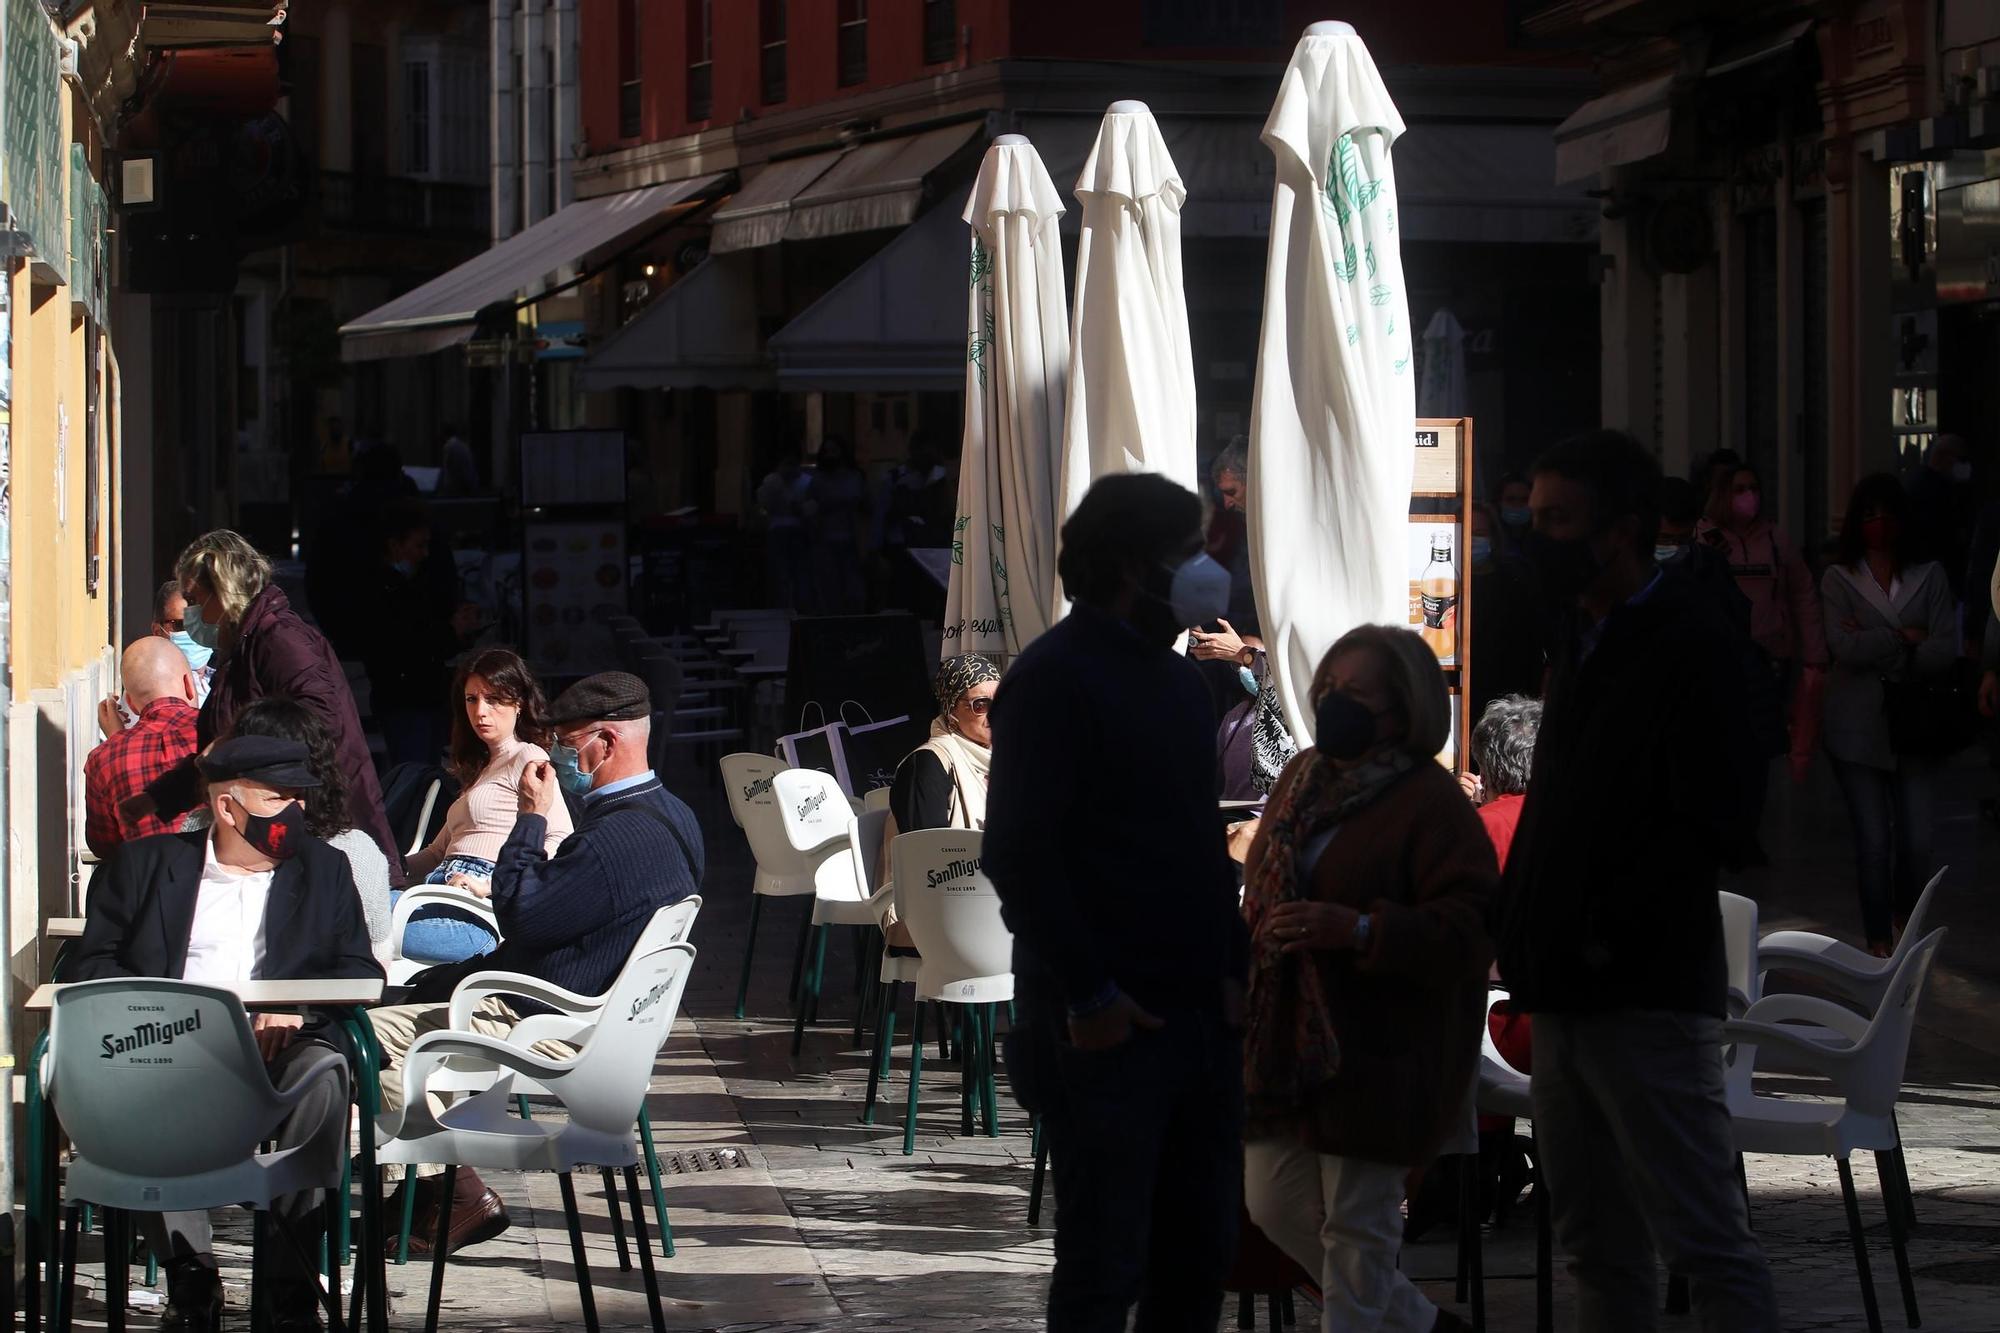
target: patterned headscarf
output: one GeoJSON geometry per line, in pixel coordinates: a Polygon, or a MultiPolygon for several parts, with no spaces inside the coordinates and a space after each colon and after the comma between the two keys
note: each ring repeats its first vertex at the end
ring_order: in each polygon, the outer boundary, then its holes
{"type": "Polygon", "coordinates": [[[941,664],[933,683],[933,691],[941,714],[949,714],[971,689],[986,682],[997,682],[1000,678],[1000,670],[987,658],[975,652],[945,659],[941,664]]]}

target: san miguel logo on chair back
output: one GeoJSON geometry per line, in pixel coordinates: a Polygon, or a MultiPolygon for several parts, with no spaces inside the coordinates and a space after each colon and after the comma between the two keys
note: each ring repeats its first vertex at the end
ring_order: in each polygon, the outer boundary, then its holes
{"type": "Polygon", "coordinates": [[[828,793],[824,790],[820,790],[805,798],[797,808],[797,817],[802,821],[811,818],[826,802],[828,793]]]}
{"type": "Polygon", "coordinates": [[[107,1034],[101,1038],[101,1059],[109,1060],[121,1055],[127,1055],[156,1046],[172,1044],[179,1037],[200,1030],[202,1026],[202,1012],[196,1008],[180,1019],[141,1022],[135,1025],[129,1034],[123,1036],[107,1034]]]}
{"type": "Polygon", "coordinates": [[[970,883],[980,872],[981,862],[977,857],[950,860],[943,865],[928,872],[928,887],[935,888],[942,886],[964,889],[975,887],[970,883]],[[961,885],[955,881],[969,881],[961,885]]]}

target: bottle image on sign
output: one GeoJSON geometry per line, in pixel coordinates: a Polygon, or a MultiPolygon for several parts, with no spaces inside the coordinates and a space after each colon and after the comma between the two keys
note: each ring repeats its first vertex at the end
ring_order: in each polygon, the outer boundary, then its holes
{"type": "Polygon", "coordinates": [[[1441,663],[1452,663],[1456,658],[1458,589],[1450,531],[1431,535],[1429,560],[1412,588],[1411,621],[1441,663]]]}

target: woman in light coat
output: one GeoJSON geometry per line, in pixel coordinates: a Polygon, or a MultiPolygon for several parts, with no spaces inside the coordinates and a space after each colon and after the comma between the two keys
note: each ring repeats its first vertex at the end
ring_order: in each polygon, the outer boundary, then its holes
{"type": "Polygon", "coordinates": [[[1932,869],[1933,791],[1937,758],[1899,750],[1886,713],[1884,683],[1936,680],[1949,671],[1956,651],[1954,599],[1943,567],[1934,562],[1909,560],[1908,499],[1896,477],[1877,473],[1855,487],[1839,538],[1839,562],[1821,580],[1823,616],[1832,662],[1825,699],[1822,740],[1847,803],[1854,827],[1861,911],[1868,950],[1888,957],[1896,935],[1932,869]]]}

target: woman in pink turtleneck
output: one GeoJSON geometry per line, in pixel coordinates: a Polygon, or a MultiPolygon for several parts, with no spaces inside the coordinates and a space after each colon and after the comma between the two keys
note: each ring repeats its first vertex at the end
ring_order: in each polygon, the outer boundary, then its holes
{"type": "MultiPolygon", "coordinates": [[[[473,655],[460,670],[454,695],[463,705],[454,717],[450,761],[463,787],[433,842],[405,861],[411,880],[458,887],[481,899],[488,895],[495,858],[512,830],[519,807],[518,786],[526,765],[547,760],[546,704],[537,680],[521,658],[509,649],[492,648],[473,655]]],[[[490,951],[497,942],[488,930],[471,916],[436,906],[412,915],[402,942],[403,957],[434,963],[459,961],[490,951]]],[[[551,854],[573,828],[567,809],[560,806],[549,815],[546,851],[551,854]]]]}

